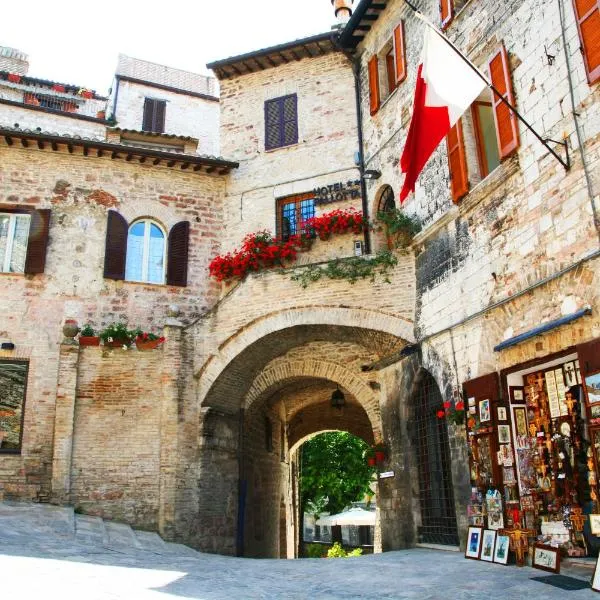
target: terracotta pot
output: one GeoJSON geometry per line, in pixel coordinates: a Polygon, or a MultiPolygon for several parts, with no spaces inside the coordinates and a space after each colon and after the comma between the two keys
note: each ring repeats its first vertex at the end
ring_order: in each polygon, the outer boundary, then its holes
{"type": "Polygon", "coordinates": [[[65,92],[65,86],[60,84],[55,84],[52,86],[52,90],[63,93],[65,92]]]}
{"type": "Polygon", "coordinates": [[[82,346],[99,346],[100,344],[100,338],[97,336],[80,336],[79,339],[79,345],[82,346]]]}
{"type": "Polygon", "coordinates": [[[153,340],[144,340],[138,337],[136,340],[136,346],[139,351],[149,351],[154,349],[158,347],[161,343],[159,339],[153,340]]]}
{"type": "Polygon", "coordinates": [[[21,76],[17,74],[9,73],[8,76],[8,81],[15,83],[19,83],[21,80],[21,76]]]}
{"type": "Polygon", "coordinates": [[[65,337],[71,339],[75,337],[79,331],[79,329],[77,321],[73,319],[67,319],[64,324],[62,330],[65,337]]]}
{"type": "Polygon", "coordinates": [[[381,451],[375,451],[375,459],[376,463],[380,463],[384,462],[385,458],[385,452],[381,451]]]}
{"type": "Polygon", "coordinates": [[[128,339],[113,339],[112,343],[107,341],[104,342],[104,346],[112,348],[121,348],[124,346],[130,346],[132,342],[128,339]]]}

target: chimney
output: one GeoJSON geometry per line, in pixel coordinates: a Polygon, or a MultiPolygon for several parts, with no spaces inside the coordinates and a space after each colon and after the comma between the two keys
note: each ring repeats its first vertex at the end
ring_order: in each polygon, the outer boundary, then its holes
{"type": "Polygon", "coordinates": [[[344,26],[349,20],[352,15],[353,0],[331,0],[331,2],[334,7],[334,12],[339,24],[344,26]]]}

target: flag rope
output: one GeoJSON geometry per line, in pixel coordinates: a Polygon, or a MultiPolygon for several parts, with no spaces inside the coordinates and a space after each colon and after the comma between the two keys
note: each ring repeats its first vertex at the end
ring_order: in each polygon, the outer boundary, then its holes
{"type": "Polygon", "coordinates": [[[454,44],[445,34],[441,31],[422,13],[417,8],[410,0],[403,0],[409,6],[417,17],[429,27],[449,45],[461,58],[486,84],[496,95],[517,117],[533,134],[552,155],[557,159],[564,169],[568,171],[571,167],[567,140],[562,141],[551,140],[547,138],[543,138],[532,126],[499,91],[488,79],[454,44]],[[548,141],[564,146],[567,160],[563,160],[555,150],[549,146],[548,141]]]}

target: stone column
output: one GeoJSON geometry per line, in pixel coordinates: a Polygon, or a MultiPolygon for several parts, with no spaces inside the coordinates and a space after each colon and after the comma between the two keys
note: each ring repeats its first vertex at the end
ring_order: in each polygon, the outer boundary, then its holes
{"type": "Polygon", "coordinates": [[[74,420],[74,414],[77,384],[78,367],[80,347],[73,339],[77,332],[68,331],[66,324],[64,330],[66,336],[60,346],[55,417],[53,451],[51,490],[51,502],[58,504],[64,504],[70,502],[72,450],[73,446],[74,420]]]}
{"type": "Polygon", "coordinates": [[[168,317],[165,323],[163,336],[167,339],[163,346],[162,394],[160,407],[160,459],[158,528],[161,535],[168,539],[174,539],[175,535],[176,490],[178,434],[179,383],[181,375],[181,352],[183,323],[178,320],[179,310],[176,306],[170,306],[168,313],[168,317]]]}

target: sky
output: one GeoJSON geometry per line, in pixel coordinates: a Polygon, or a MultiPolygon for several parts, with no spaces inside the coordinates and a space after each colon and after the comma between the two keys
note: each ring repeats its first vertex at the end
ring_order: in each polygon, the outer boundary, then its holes
{"type": "Polygon", "coordinates": [[[119,53],[189,71],[207,73],[206,63],[246,52],[328,31],[335,22],[331,0],[162,0],[80,0],[76,2],[49,2],[45,0],[2,0],[0,11],[0,45],[19,49],[29,55],[29,75],[93,89],[102,94],[109,92],[119,53]]]}

